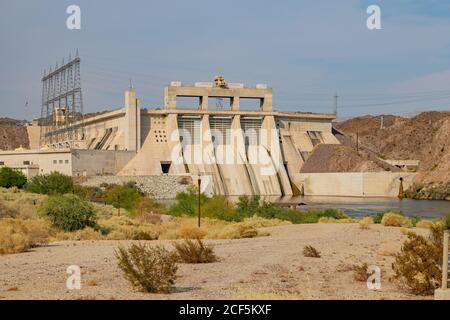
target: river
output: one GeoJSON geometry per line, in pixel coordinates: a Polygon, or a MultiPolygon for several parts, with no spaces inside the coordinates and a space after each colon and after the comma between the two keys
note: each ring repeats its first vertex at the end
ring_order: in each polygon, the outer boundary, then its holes
{"type": "MultiPolygon", "coordinates": [[[[441,217],[447,213],[450,213],[450,201],[428,200],[421,200],[405,199],[401,200],[397,198],[369,198],[347,197],[305,196],[303,197],[287,197],[279,199],[277,202],[297,203],[306,203],[300,207],[302,210],[315,209],[320,209],[333,208],[340,209],[350,216],[358,217],[368,215],[372,215],[389,210],[401,211],[408,216],[414,216],[426,218],[436,218],[441,217]]],[[[276,199],[269,199],[273,201],[276,199]]]]}

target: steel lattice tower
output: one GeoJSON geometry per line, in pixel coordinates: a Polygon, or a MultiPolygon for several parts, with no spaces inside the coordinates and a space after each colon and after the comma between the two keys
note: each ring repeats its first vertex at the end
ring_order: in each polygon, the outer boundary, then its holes
{"type": "Polygon", "coordinates": [[[41,147],[45,146],[56,147],[65,147],[74,148],[77,141],[84,139],[83,110],[83,101],[81,85],[81,73],[80,66],[81,60],[77,50],[74,60],[70,55],[67,63],[63,62],[61,68],[56,64],[55,70],[50,69],[48,75],[45,70],[42,80],[42,97],[41,120],[41,130],[40,143],[41,147]]]}

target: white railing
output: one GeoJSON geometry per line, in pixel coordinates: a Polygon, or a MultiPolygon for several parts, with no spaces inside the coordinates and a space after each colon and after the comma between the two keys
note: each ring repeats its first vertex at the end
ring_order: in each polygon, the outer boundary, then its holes
{"type": "Polygon", "coordinates": [[[443,243],[443,257],[442,278],[442,289],[445,290],[448,288],[448,264],[449,258],[448,260],[449,252],[449,232],[447,229],[445,232],[444,230],[443,243]]]}

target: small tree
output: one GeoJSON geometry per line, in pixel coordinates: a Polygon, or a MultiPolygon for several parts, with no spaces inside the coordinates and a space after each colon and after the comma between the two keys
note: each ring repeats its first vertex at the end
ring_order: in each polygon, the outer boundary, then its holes
{"type": "Polygon", "coordinates": [[[141,197],[139,193],[136,189],[129,186],[115,186],[111,188],[106,190],[106,203],[111,205],[118,209],[123,208],[127,210],[131,213],[134,213],[137,205],[141,197]]]}
{"type": "Polygon", "coordinates": [[[15,187],[19,188],[23,188],[26,183],[27,183],[27,179],[25,175],[20,171],[7,167],[2,167],[0,170],[0,187],[8,188],[15,187]]]}
{"type": "Polygon", "coordinates": [[[49,218],[53,225],[65,231],[74,231],[83,229],[86,227],[97,227],[95,212],[93,206],[88,202],[72,194],[67,194],[65,195],[57,195],[49,197],[43,204],[40,209],[41,213],[49,218]]]}
{"type": "Polygon", "coordinates": [[[40,175],[33,177],[26,187],[26,190],[33,193],[52,195],[69,193],[73,192],[74,188],[73,181],[71,177],[57,172],[53,172],[45,175],[40,175]]]}

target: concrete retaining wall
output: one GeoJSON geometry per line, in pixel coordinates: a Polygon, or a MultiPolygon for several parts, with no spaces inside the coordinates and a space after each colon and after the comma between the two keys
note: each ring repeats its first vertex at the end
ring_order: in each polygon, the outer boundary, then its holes
{"type": "Polygon", "coordinates": [[[305,195],[338,196],[376,197],[394,197],[398,196],[401,176],[403,179],[403,184],[405,191],[411,184],[415,173],[406,173],[402,172],[398,173],[386,172],[356,172],[352,173],[301,173],[298,182],[299,188],[304,187],[305,195]]]}

